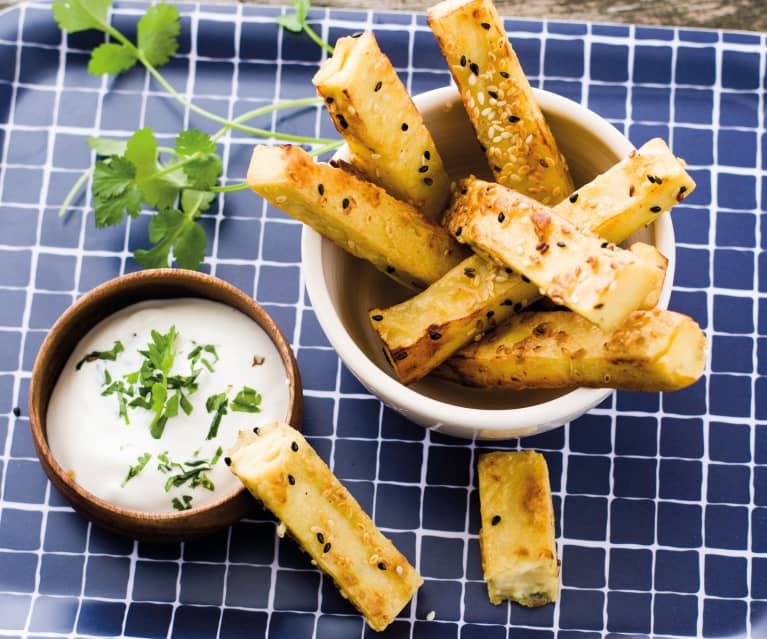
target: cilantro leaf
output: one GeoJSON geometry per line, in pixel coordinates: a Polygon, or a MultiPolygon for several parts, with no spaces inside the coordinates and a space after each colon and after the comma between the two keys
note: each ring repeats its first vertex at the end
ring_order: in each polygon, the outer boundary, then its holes
{"type": "Polygon", "coordinates": [[[135,181],[136,171],[134,164],[120,156],[115,155],[106,160],[97,161],[94,170],[93,185],[95,216],[95,220],[97,228],[119,224],[123,219],[125,214],[135,217],[141,210],[142,191],[135,181]]]}
{"type": "Polygon", "coordinates": [[[195,129],[191,129],[181,132],[177,137],[175,143],[175,150],[178,155],[182,157],[192,156],[197,153],[211,154],[216,152],[216,145],[209,134],[200,131],[195,129]]]}
{"type": "Polygon", "coordinates": [[[292,32],[299,33],[305,28],[306,19],[310,3],[309,0],[294,0],[292,7],[295,13],[282,15],[277,18],[277,23],[284,28],[292,32]]]}
{"type": "Polygon", "coordinates": [[[117,140],[109,138],[97,137],[90,137],[86,140],[89,147],[97,153],[97,155],[108,157],[114,155],[120,156],[124,154],[127,146],[127,142],[123,140],[117,140]]]}
{"type": "Polygon", "coordinates": [[[109,42],[100,45],[92,51],[88,66],[88,72],[93,75],[109,74],[114,75],[118,74],[131,68],[136,64],[137,60],[133,52],[123,45],[109,42]]]}
{"type": "Polygon", "coordinates": [[[253,388],[245,386],[236,396],[231,403],[231,407],[233,411],[241,412],[256,413],[261,412],[260,404],[262,399],[261,395],[253,388]]]}
{"type": "Polygon", "coordinates": [[[137,45],[149,63],[154,66],[161,66],[167,63],[178,50],[178,38],[181,29],[178,10],[172,5],[161,3],[148,8],[139,22],[137,32],[137,45]]]}
{"type": "MultiPolygon", "coordinates": [[[[76,365],[75,369],[80,370],[84,364],[98,360],[115,361],[120,353],[124,352],[124,346],[120,340],[115,340],[111,349],[102,351],[93,351],[85,355],[76,365]]],[[[105,372],[108,376],[108,371],[105,372]]]]}
{"type": "Polygon", "coordinates": [[[195,189],[206,190],[215,185],[218,181],[223,169],[221,160],[216,154],[210,154],[193,160],[183,166],[184,173],[190,182],[189,186],[195,189]]]}
{"type": "Polygon", "coordinates": [[[206,401],[206,409],[208,413],[214,413],[214,414],[206,439],[208,440],[216,438],[222,417],[228,413],[228,407],[229,401],[226,393],[220,393],[209,396],[206,401]]]}
{"type": "Polygon", "coordinates": [[[156,245],[149,250],[137,249],[134,254],[137,261],[145,268],[158,268],[167,267],[171,250],[176,261],[182,268],[197,269],[204,259],[204,253],[207,242],[207,237],[203,228],[196,221],[202,210],[206,210],[215,197],[215,193],[187,189],[182,192],[181,201],[183,212],[170,208],[160,210],[150,221],[150,241],[156,245]]]}
{"type": "Polygon", "coordinates": [[[55,0],[53,4],[53,12],[55,20],[61,29],[70,33],[74,33],[85,30],[94,29],[105,31],[108,11],[112,3],[111,0],[55,0]]]}
{"type": "Polygon", "coordinates": [[[149,206],[157,208],[169,207],[174,203],[180,189],[183,185],[173,173],[165,175],[156,175],[163,170],[158,163],[158,156],[157,141],[151,128],[144,128],[135,132],[128,141],[124,157],[133,163],[136,168],[136,180],[140,187],[143,194],[143,199],[149,206]]]}
{"type": "Polygon", "coordinates": [[[206,233],[202,226],[197,222],[193,222],[186,225],[182,230],[173,251],[176,263],[182,268],[196,270],[204,259],[207,237],[206,233]]]}
{"type": "Polygon", "coordinates": [[[282,27],[294,33],[300,33],[303,29],[303,25],[296,14],[284,14],[279,16],[278,15],[276,22],[282,27]]]}
{"type": "Polygon", "coordinates": [[[138,457],[136,465],[130,466],[127,474],[125,478],[121,484],[121,487],[125,487],[128,481],[138,475],[145,467],[151,458],[152,456],[150,453],[146,452],[138,457]]]}

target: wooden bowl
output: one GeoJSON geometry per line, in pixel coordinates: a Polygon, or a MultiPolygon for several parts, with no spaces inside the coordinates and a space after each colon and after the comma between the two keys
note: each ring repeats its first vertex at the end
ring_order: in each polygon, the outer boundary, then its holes
{"type": "Polygon", "coordinates": [[[289,380],[289,409],[283,420],[300,429],[303,409],[302,387],[297,364],[291,348],[276,323],[252,298],[233,286],[213,276],[181,269],[159,269],[128,274],[109,281],[87,293],[70,307],[53,326],[42,345],[33,368],[30,390],[30,421],[34,443],[43,468],[53,484],[80,514],[106,529],[142,540],[173,541],[204,535],[228,526],[253,510],[256,504],[245,488],[240,487],[210,504],[177,513],[157,514],[124,509],[99,498],[76,483],[54,458],[47,442],[46,417],[50,398],[61,371],[78,343],[96,324],[123,308],[145,300],[195,297],[220,302],[238,310],[255,321],[269,336],[280,354],[289,380]]]}

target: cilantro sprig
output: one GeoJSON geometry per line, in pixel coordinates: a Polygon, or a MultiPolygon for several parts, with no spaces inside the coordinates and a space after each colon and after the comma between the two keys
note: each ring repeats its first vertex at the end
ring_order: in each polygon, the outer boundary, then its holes
{"type": "Polygon", "coordinates": [[[297,33],[304,32],[319,46],[331,54],[333,53],[334,48],[326,42],[321,39],[319,35],[315,32],[307,22],[307,18],[310,5],[310,0],[294,0],[292,7],[294,13],[284,14],[277,18],[277,23],[282,27],[292,32],[297,33]]]}
{"type": "MultiPolygon", "coordinates": [[[[174,263],[182,268],[197,269],[204,260],[208,237],[197,219],[211,207],[217,193],[247,189],[246,183],[219,185],[223,165],[217,153],[217,142],[231,130],[235,129],[261,137],[314,145],[313,155],[319,155],[339,148],[341,141],[290,134],[248,126],[245,122],[279,110],[315,106],[321,103],[320,98],[312,97],[277,103],[256,109],[230,120],[217,115],[191,102],[178,93],[158,69],[164,65],[176,54],[181,27],[178,10],[174,5],[162,3],[149,7],[138,22],[135,43],[110,24],[108,15],[113,0],[53,0],[53,14],[60,28],[69,33],[96,29],[110,38],[92,51],[87,70],[94,75],[118,75],[141,64],[160,86],[179,103],[191,111],[221,125],[221,129],[213,135],[192,129],[179,133],[173,148],[160,147],[151,129],[145,128],[135,132],[128,140],[89,138],[88,143],[100,159],[80,176],[63,202],[59,212],[62,217],[68,212],[78,194],[92,176],[96,228],[117,225],[128,218],[135,218],[144,207],[156,210],[149,227],[150,248],[136,250],[133,255],[143,268],[167,267],[174,263]]],[[[278,18],[279,24],[293,31],[303,31],[322,47],[331,52],[332,48],[321,40],[306,22],[310,0],[297,0],[294,5],[295,13],[278,18]]]]}

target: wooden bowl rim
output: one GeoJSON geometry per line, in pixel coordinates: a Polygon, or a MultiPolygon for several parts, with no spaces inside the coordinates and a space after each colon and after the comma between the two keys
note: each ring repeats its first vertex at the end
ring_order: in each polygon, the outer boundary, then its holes
{"type": "MultiPolygon", "coordinates": [[[[125,522],[126,526],[115,526],[115,530],[125,533],[134,525],[146,532],[148,526],[157,530],[181,524],[188,520],[209,514],[248,492],[244,485],[236,488],[209,504],[173,513],[151,513],[120,507],[95,495],[78,484],[62,467],[53,455],[48,444],[45,423],[48,414],[42,414],[41,402],[44,395],[41,389],[41,377],[54,348],[64,339],[61,334],[65,327],[101,298],[100,303],[119,297],[128,290],[138,290],[155,282],[173,284],[194,283],[236,298],[253,314],[245,313],[265,331],[279,352],[289,381],[288,411],[284,420],[300,431],[302,414],[302,386],[299,370],[292,348],[279,327],[270,315],[251,297],[238,288],[215,276],[182,269],[167,268],[140,271],[122,275],[103,283],[81,296],[59,317],[47,334],[38,352],[33,369],[30,385],[29,408],[30,425],[35,446],[44,470],[51,480],[58,479],[81,500],[102,512],[125,522]]],[[[137,302],[128,302],[86,329],[72,347],[71,353],[82,338],[99,323],[116,312],[137,302]]],[[[187,295],[160,297],[149,295],[143,300],[195,297],[202,299],[212,299],[190,291],[187,295]]],[[[216,299],[220,303],[235,308],[232,304],[216,299]]],[[[48,392],[49,400],[55,383],[48,392]]],[[[222,522],[222,526],[232,522],[222,522]]]]}

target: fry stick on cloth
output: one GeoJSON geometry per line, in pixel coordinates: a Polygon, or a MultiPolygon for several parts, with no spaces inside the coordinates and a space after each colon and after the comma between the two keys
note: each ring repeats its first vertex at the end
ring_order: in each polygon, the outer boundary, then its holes
{"type": "Polygon", "coordinates": [[[241,431],[235,444],[228,454],[230,469],[245,485],[285,526],[287,530],[311,557],[313,562],[335,581],[341,592],[363,615],[374,630],[383,630],[410,600],[423,580],[409,562],[379,530],[353,497],[297,430],[282,422],[276,422],[252,432],[241,431]]]}

